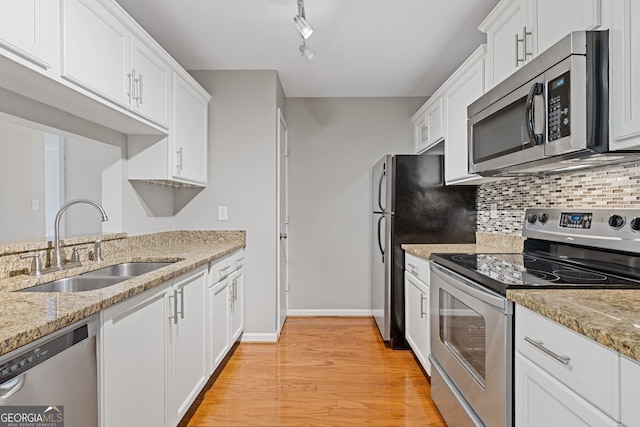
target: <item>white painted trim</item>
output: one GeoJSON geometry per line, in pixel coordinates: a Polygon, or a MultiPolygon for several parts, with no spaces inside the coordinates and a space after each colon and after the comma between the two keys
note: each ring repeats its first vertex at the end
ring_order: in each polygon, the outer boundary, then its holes
{"type": "Polygon", "coordinates": [[[241,342],[270,342],[277,343],[278,337],[276,333],[250,333],[244,332],[241,339],[241,342]]]}
{"type": "Polygon", "coordinates": [[[372,311],[369,309],[336,310],[301,309],[296,310],[290,309],[288,311],[288,316],[361,316],[363,317],[368,316],[372,316],[372,311]]]}

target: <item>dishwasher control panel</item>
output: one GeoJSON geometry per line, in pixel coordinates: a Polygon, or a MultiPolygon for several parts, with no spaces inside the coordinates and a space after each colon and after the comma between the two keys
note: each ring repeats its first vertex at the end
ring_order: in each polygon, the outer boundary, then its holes
{"type": "Polygon", "coordinates": [[[84,325],[76,329],[45,343],[10,360],[0,365],[0,385],[16,377],[40,364],[88,337],[88,326],[84,325]]]}

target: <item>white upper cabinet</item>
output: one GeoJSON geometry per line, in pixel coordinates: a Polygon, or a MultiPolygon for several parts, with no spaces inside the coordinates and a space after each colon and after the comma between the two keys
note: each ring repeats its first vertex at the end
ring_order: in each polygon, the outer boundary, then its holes
{"type": "Polygon", "coordinates": [[[130,96],[131,107],[134,112],[164,127],[169,127],[170,117],[170,104],[171,70],[168,64],[156,53],[136,38],[132,38],[131,51],[131,68],[129,80],[131,87],[129,92],[130,96]]]}
{"type": "Polygon", "coordinates": [[[61,72],[63,77],[123,107],[128,107],[130,102],[129,97],[130,85],[128,75],[130,71],[130,33],[126,27],[97,0],[62,0],[62,61],[61,72]]]}
{"type": "Polygon", "coordinates": [[[415,150],[416,154],[426,151],[443,140],[445,136],[443,96],[441,96],[438,92],[428,99],[426,103],[414,115],[411,119],[415,130],[415,150]]]}
{"type": "Polygon", "coordinates": [[[572,31],[581,30],[591,30],[599,28],[601,24],[601,0],[527,0],[527,28],[532,32],[530,45],[532,51],[538,54],[543,52],[572,31]]]}
{"type": "Polygon", "coordinates": [[[469,58],[450,78],[445,84],[444,96],[446,108],[446,128],[447,138],[445,142],[445,180],[447,184],[460,183],[469,183],[481,178],[477,175],[469,173],[469,157],[467,119],[467,107],[484,93],[484,70],[485,46],[483,45],[474,52],[469,58]]]}
{"type": "Polygon", "coordinates": [[[170,158],[173,160],[172,177],[196,184],[207,184],[207,136],[208,106],[209,96],[205,93],[177,74],[173,75],[173,118],[170,138],[170,145],[173,152],[170,158]]]}
{"type": "Polygon", "coordinates": [[[171,69],[161,56],[148,47],[131,32],[124,21],[107,8],[98,0],[62,0],[62,76],[86,89],[111,101],[165,128],[169,126],[169,104],[171,69]]]}
{"type": "Polygon", "coordinates": [[[507,77],[532,56],[531,49],[524,43],[531,38],[526,33],[526,19],[525,0],[502,0],[481,24],[479,29],[487,34],[487,62],[486,67],[488,88],[492,87],[507,77]]]}
{"type": "Polygon", "coordinates": [[[600,0],[502,0],[480,25],[479,29],[487,34],[487,79],[488,89],[496,85],[533,58],[573,31],[598,29],[601,25],[602,6],[600,0]]]}
{"type": "Polygon", "coordinates": [[[611,87],[612,100],[611,107],[611,115],[613,127],[611,145],[618,149],[637,149],[640,145],[640,2],[633,0],[621,0],[614,3],[612,29],[610,33],[612,49],[610,53],[611,87]]]}
{"type": "Polygon", "coordinates": [[[25,58],[43,68],[49,68],[52,60],[51,27],[53,20],[52,11],[53,1],[49,0],[0,0],[0,45],[21,57],[25,58]]]}

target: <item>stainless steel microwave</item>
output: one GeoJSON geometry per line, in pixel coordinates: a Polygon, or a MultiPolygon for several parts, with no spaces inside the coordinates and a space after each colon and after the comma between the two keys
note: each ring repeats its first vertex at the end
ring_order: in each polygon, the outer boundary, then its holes
{"type": "Polygon", "coordinates": [[[609,150],[609,31],[581,31],[571,33],[493,88],[468,107],[469,172],[487,176],[513,176],[557,172],[634,160],[640,157],[639,152],[613,151],[609,150]]]}

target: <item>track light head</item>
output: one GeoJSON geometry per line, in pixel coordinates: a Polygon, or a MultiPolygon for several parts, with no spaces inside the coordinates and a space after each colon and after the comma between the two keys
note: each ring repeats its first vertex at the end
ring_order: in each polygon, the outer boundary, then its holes
{"type": "Polygon", "coordinates": [[[308,47],[304,42],[303,44],[299,46],[299,48],[301,55],[305,57],[306,59],[311,60],[314,58],[314,54],[313,50],[308,47]]]}
{"type": "Polygon", "coordinates": [[[294,16],[294,21],[297,29],[301,36],[306,40],[312,35],[314,30],[311,27],[302,16],[298,15],[294,16]]]}

